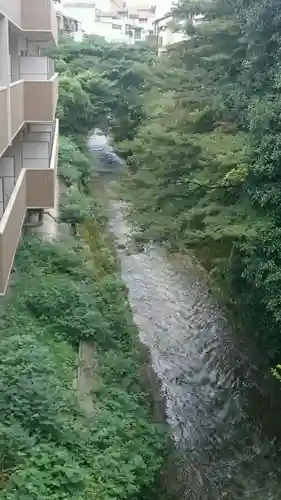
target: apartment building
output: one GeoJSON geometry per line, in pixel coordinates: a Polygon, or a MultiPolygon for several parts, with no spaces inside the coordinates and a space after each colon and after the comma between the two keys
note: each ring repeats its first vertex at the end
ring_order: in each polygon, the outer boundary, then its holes
{"type": "Polygon", "coordinates": [[[74,41],[81,42],[83,41],[84,35],[84,34],[81,28],[81,23],[70,17],[65,15],[61,12],[57,12],[58,32],[59,36],[67,36],[71,37],[74,41]]]}
{"type": "Polygon", "coordinates": [[[154,33],[154,29],[153,22],[155,18],[155,6],[146,6],[140,5],[130,6],[125,1],[117,3],[117,0],[111,3],[111,10],[107,11],[99,9],[95,9],[96,16],[95,29],[95,33],[105,37],[106,41],[112,41],[132,43],[146,40],[148,36],[152,36],[154,33]]]}
{"type": "Polygon", "coordinates": [[[53,0],[0,0],[0,295],[5,295],[22,230],[32,214],[33,221],[39,225],[42,221],[44,210],[53,208],[55,201],[56,172],[58,152],[58,122],[55,117],[58,94],[58,76],[54,71],[54,62],[43,54],[44,48],[57,43],[57,27],[56,12],[53,0]]]}
{"type": "Polygon", "coordinates": [[[166,52],[169,46],[174,45],[183,41],[187,39],[184,31],[184,27],[180,30],[175,30],[173,26],[173,18],[170,12],[154,20],[153,25],[154,23],[154,33],[156,37],[157,41],[158,55],[166,52]]]}
{"type": "Polygon", "coordinates": [[[78,20],[68,16],[64,13],[62,4],[61,0],[54,0],[55,5],[56,9],[56,13],[58,28],[58,36],[68,36],[72,37],[74,41],[80,42],[83,41],[84,35],[81,24],[78,20]]]}
{"type": "Polygon", "coordinates": [[[64,15],[76,19],[80,23],[82,31],[87,34],[94,34],[95,14],[95,9],[96,5],[95,1],[91,0],[62,0],[61,4],[62,4],[63,11],[64,15]]]}

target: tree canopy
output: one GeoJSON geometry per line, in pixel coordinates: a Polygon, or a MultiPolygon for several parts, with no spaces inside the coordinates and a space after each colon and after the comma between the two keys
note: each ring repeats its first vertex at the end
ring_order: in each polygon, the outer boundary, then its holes
{"type": "MultiPolygon", "coordinates": [[[[281,352],[280,323],[280,244],[279,215],[280,93],[280,4],[275,0],[268,2],[260,0],[180,0],[172,11],[175,26],[184,27],[187,39],[172,46],[160,57],[144,45],[136,47],[108,44],[101,40],[88,40],[79,45],[65,41],[55,53],[57,67],[63,71],[63,79],[70,79],[78,94],[76,104],[90,101],[86,110],[83,104],[77,111],[77,120],[73,122],[73,116],[64,114],[68,131],[76,134],[96,127],[109,131],[116,142],[116,148],[128,161],[127,197],[131,204],[131,216],[139,238],[158,241],[174,249],[194,251],[209,272],[239,321],[272,361],[280,359],[281,352]],[[81,100],[80,90],[86,95],[81,100]]],[[[62,108],[72,94],[66,95],[63,81],[61,96],[62,108]]]]}
{"type": "Polygon", "coordinates": [[[147,63],[151,64],[155,57],[155,52],[145,45],[131,46],[112,44],[96,39],[87,39],[82,43],[76,43],[67,39],[62,41],[56,50],[51,56],[55,58],[57,70],[62,74],[60,83],[59,115],[61,123],[61,131],[66,134],[71,133],[84,135],[95,128],[100,128],[106,130],[110,127],[115,130],[116,137],[120,140],[128,137],[132,138],[137,126],[143,117],[143,107],[142,96],[146,82],[144,71],[147,63]]]}
{"type": "Polygon", "coordinates": [[[281,353],[280,320],[281,283],[280,254],[280,129],[280,3],[276,1],[212,0],[180,0],[173,10],[174,25],[183,25],[188,39],[170,47],[146,73],[145,92],[143,96],[144,116],[132,140],[129,136],[116,146],[127,159],[130,169],[127,185],[127,196],[132,205],[131,215],[138,232],[138,238],[155,240],[176,249],[194,251],[228,298],[228,304],[251,335],[255,336],[259,345],[271,360],[279,360],[281,353]]]}

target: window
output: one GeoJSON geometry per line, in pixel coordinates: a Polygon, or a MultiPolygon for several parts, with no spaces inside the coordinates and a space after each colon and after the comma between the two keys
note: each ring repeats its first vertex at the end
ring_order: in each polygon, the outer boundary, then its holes
{"type": "Polygon", "coordinates": [[[128,24],[126,24],[125,27],[125,34],[130,35],[132,35],[132,26],[128,24]]]}
{"type": "Polygon", "coordinates": [[[138,28],[136,28],[135,31],[135,39],[136,39],[138,40],[142,38],[142,30],[138,28]]]}

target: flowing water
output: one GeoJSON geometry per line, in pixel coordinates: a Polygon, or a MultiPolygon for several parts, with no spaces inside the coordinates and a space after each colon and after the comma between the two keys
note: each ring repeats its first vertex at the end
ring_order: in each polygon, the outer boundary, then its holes
{"type": "MultiPolygon", "coordinates": [[[[159,379],[166,408],[166,417],[176,444],[181,451],[182,459],[180,479],[184,488],[184,494],[177,499],[222,500],[238,500],[242,499],[271,500],[281,499],[281,478],[280,433],[281,429],[280,392],[274,381],[269,375],[247,337],[231,329],[223,313],[211,295],[202,270],[191,258],[167,255],[161,248],[150,246],[145,251],[128,254],[126,247],[130,231],[125,218],[126,207],[122,202],[112,200],[110,212],[110,226],[118,244],[123,278],[128,287],[130,300],[135,319],[139,329],[140,340],[149,348],[153,368],[159,379]]],[[[96,137],[89,142],[90,149],[96,151],[96,137]]]]}

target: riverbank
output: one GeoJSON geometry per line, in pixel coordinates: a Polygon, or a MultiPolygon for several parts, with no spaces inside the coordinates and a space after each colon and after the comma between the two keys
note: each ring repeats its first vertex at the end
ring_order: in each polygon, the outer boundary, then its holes
{"type": "Polygon", "coordinates": [[[153,368],[161,383],[161,391],[165,406],[166,417],[174,439],[182,454],[182,471],[181,480],[185,490],[181,498],[206,500],[251,498],[253,490],[257,499],[271,498],[278,499],[281,478],[279,457],[280,425],[279,385],[272,380],[248,338],[231,328],[226,316],[210,292],[205,273],[197,267],[195,261],[175,254],[169,256],[164,249],[156,245],[147,245],[140,251],[130,244],[131,229],[126,219],[126,205],[116,197],[116,179],[106,173],[96,188],[109,205],[109,226],[116,241],[123,279],[128,288],[131,307],[138,327],[140,340],[150,350],[153,368]]]}
{"type": "Polygon", "coordinates": [[[134,339],[136,332],[126,301],[122,283],[115,274],[107,273],[102,280],[81,243],[70,239],[50,244],[37,236],[28,239],[19,253],[17,261],[19,277],[13,288],[12,296],[6,307],[3,323],[1,345],[1,375],[2,391],[1,420],[6,430],[4,470],[9,470],[4,485],[3,498],[17,498],[18,492],[29,494],[29,498],[55,498],[66,493],[69,498],[88,498],[132,498],[146,498],[147,493],[159,489],[157,482],[162,471],[165,448],[165,433],[161,426],[152,423],[148,401],[139,384],[139,361],[134,339]],[[93,342],[97,350],[97,368],[92,396],[95,410],[93,415],[79,411],[78,401],[71,387],[78,345],[82,339],[93,342]],[[15,445],[15,426],[18,425],[18,437],[15,445]]]}
{"type": "MultiPolygon", "coordinates": [[[[264,61],[249,57],[249,49],[257,44],[253,36],[257,31],[250,8],[243,8],[244,17],[228,9],[231,30],[227,28],[224,9],[214,2],[214,9],[204,12],[205,22],[187,26],[192,29],[192,36],[183,44],[178,44],[158,60],[143,46],[119,46],[89,39],[78,45],[65,40],[55,52],[57,70],[62,72],[59,111],[62,131],[70,137],[85,136],[93,129],[110,130],[129,161],[135,184],[130,193],[137,210],[134,221],[148,237],[144,252],[125,252],[126,221],[118,200],[111,215],[111,225],[118,243],[123,280],[127,283],[132,309],[139,327],[141,340],[150,348],[154,370],[160,374],[168,419],[184,459],[182,468],[186,493],[178,498],[202,500],[279,500],[281,484],[279,392],[272,392],[263,371],[254,356],[231,328],[222,311],[192,267],[171,261],[157,244],[149,245],[150,241],[171,241],[175,248],[196,246],[203,249],[214,270],[236,294],[240,314],[245,320],[247,337],[256,339],[265,358],[280,361],[280,233],[278,226],[280,204],[277,189],[279,177],[278,89],[272,75],[278,74],[279,50],[277,42],[267,69],[261,79],[260,70],[264,61]],[[261,100],[256,101],[257,80],[260,85],[261,100]],[[194,40],[200,49],[194,51],[194,40]],[[222,35],[226,41],[222,48],[222,35]]],[[[77,199],[73,195],[71,203],[66,204],[64,215],[77,223],[77,199]]],[[[264,48],[279,30],[264,24],[266,33],[258,29],[264,48]]],[[[76,147],[79,166],[85,173],[85,163],[76,147]]],[[[78,219],[89,210],[89,204],[78,212],[78,219]]],[[[273,18],[271,4],[268,8],[268,20],[273,18]]],[[[186,3],[187,17],[194,16],[186,3]]],[[[65,175],[69,174],[69,164],[65,161],[65,175]]],[[[178,12],[180,18],[186,19],[185,12],[178,12]]]]}
{"type": "MultiPolygon", "coordinates": [[[[140,333],[141,341],[150,348],[153,367],[162,383],[162,393],[165,398],[167,419],[178,447],[184,451],[186,498],[218,499],[226,489],[232,499],[247,498],[249,477],[254,486],[257,495],[261,493],[258,486],[261,476],[266,485],[264,491],[278,491],[280,481],[268,475],[267,461],[270,461],[274,476],[279,473],[278,448],[272,445],[272,434],[279,435],[280,409],[277,398],[279,393],[272,386],[247,343],[241,342],[229,325],[226,319],[193,266],[181,265],[179,261],[171,261],[160,248],[154,247],[142,252],[128,255],[121,249],[123,278],[129,287],[131,304],[140,333]],[[256,463],[257,469],[246,474],[244,468],[247,462],[256,463]],[[260,450],[261,455],[256,455],[256,445],[260,450]]],[[[124,238],[122,216],[116,210],[112,223],[116,234],[124,238]]]]}
{"type": "Polygon", "coordinates": [[[79,170],[83,181],[77,182],[74,163],[72,174],[68,168],[69,192],[64,193],[61,202],[59,220],[74,226],[78,238],[64,232],[58,240],[45,238],[38,235],[28,235],[24,240],[16,259],[17,276],[4,306],[0,341],[1,405],[0,431],[4,445],[1,466],[1,500],[17,500],[19,495],[26,495],[31,500],[44,499],[53,500],[66,496],[70,500],[94,499],[127,500],[132,499],[147,500],[153,496],[158,499],[167,498],[168,431],[155,415],[151,397],[143,385],[143,354],[138,347],[137,333],[128,302],[126,290],[118,272],[118,261],[106,232],[104,216],[96,199],[88,204],[90,196],[85,180],[85,169],[79,170]],[[90,360],[91,366],[77,366],[78,349],[85,345],[96,357],[90,360]],[[73,385],[73,375],[77,369],[80,374],[78,383],[73,385]],[[82,378],[87,375],[87,388],[82,378]]]}

